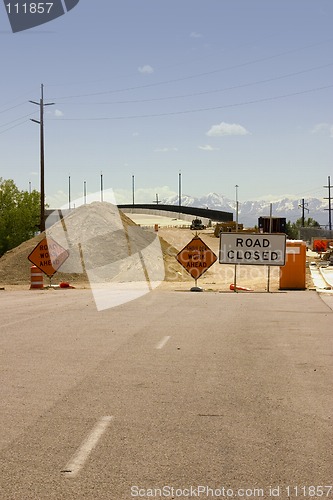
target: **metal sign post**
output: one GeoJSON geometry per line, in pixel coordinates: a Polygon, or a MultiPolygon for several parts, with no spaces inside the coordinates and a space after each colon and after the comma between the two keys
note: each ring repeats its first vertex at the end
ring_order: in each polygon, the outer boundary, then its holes
{"type": "Polygon", "coordinates": [[[234,269],[234,292],[238,293],[237,292],[237,264],[235,264],[234,269]]]}
{"type": "MultiPolygon", "coordinates": [[[[270,266],[268,266],[267,279],[267,291],[269,294],[270,288],[270,266]]],[[[272,203],[270,203],[270,218],[269,229],[269,233],[272,233],[272,203]]]]}
{"type": "MultiPolygon", "coordinates": [[[[238,232],[234,233],[226,233],[220,232],[219,264],[234,264],[234,291],[237,291],[237,265],[259,265],[268,266],[269,271],[271,266],[285,266],[286,240],[286,234],[281,234],[261,233],[243,234],[238,232]]],[[[270,270],[268,273],[268,291],[270,284],[269,280],[270,278],[270,270]]]]}

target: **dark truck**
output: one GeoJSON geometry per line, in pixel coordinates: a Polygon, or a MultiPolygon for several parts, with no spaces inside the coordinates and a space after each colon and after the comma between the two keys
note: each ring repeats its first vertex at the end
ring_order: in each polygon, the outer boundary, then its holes
{"type": "Polygon", "coordinates": [[[201,223],[203,222],[199,219],[193,219],[190,228],[192,230],[201,230],[206,228],[206,226],[201,223]]]}

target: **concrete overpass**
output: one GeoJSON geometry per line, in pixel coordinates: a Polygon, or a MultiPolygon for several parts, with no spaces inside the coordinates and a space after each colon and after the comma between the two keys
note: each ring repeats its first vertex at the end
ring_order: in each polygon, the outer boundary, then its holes
{"type": "MultiPolygon", "coordinates": [[[[128,214],[141,214],[155,215],[181,219],[190,222],[195,218],[201,219],[204,224],[207,225],[209,221],[216,222],[227,222],[233,220],[233,214],[230,212],[201,208],[175,205],[155,204],[120,204],[117,208],[128,214]]],[[[48,220],[48,227],[58,220],[66,216],[75,209],[46,209],[45,214],[46,219],[51,215],[52,215],[48,220]]]]}
{"type": "Polygon", "coordinates": [[[208,225],[209,219],[213,222],[227,222],[233,220],[233,213],[217,210],[185,206],[158,204],[122,204],[117,207],[127,214],[135,213],[136,214],[144,213],[142,214],[156,215],[182,219],[191,222],[194,218],[198,218],[202,220],[204,224],[208,225]]]}

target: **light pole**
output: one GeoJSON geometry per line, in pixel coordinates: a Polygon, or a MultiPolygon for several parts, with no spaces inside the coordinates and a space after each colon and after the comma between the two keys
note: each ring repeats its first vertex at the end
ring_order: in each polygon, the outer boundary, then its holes
{"type": "Polygon", "coordinates": [[[132,175],[132,205],[136,204],[135,203],[135,177],[136,176],[132,175]]]}
{"type": "Polygon", "coordinates": [[[156,200],[152,203],[156,203],[158,205],[160,202],[158,193],[156,193],[156,200]]]}
{"type": "Polygon", "coordinates": [[[100,178],[100,186],[101,198],[101,202],[103,202],[103,174],[101,171],[100,178]]]}
{"type": "Polygon", "coordinates": [[[70,211],[71,208],[71,178],[69,174],[68,181],[68,207],[70,211]]]}
{"type": "Polygon", "coordinates": [[[238,232],[238,219],[239,211],[238,194],[238,187],[240,186],[236,185],[235,186],[236,203],[236,232],[238,232]]]}
{"type": "Polygon", "coordinates": [[[40,220],[40,232],[45,231],[45,193],[44,170],[44,106],[54,105],[56,103],[49,103],[45,104],[44,101],[43,91],[44,87],[41,83],[41,95],[39,103],[34,101],[28,101],[39,106],[40,108],[40,120],[30,119],[34,122],[40,124],[40,195],[41,199],[40,220]]]}
{"type": "Polygon", "coordinates": [[[181,198],[182,184],[181,171],[179,171],[179,176],[178,189],[179,193],[178,195],[178,199],[179,209],[181,206],[181,198]]]}

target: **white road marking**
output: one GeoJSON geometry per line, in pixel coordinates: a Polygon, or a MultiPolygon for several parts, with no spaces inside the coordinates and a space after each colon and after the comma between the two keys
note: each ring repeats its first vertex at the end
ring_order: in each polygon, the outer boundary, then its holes
{"type": "Polygon", "coordinates": [[[112,416],[105,416],[100,419],[84,441],[70,460],[63,471],[63,475],[67,477],[75,477],[84,465],[89,455],[93,449],[97,444],[102,435],[106,430],[108,426],[113,418],[112,416]]]}
{"type": "Polygon", "coordinates": [[[166,336],[156,345],[156,349],[162,349],[164,347],[171,337],[170,336],[166,336]]]}

